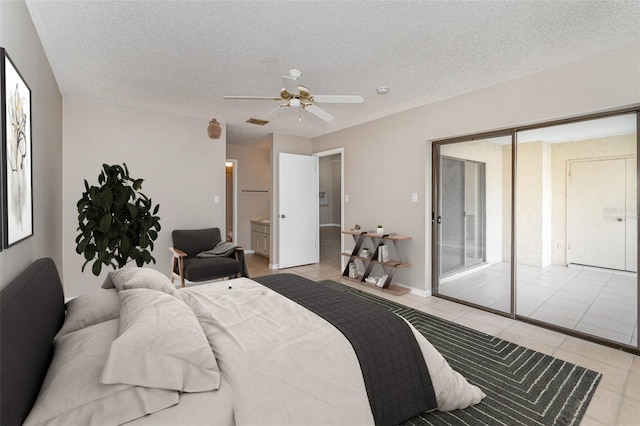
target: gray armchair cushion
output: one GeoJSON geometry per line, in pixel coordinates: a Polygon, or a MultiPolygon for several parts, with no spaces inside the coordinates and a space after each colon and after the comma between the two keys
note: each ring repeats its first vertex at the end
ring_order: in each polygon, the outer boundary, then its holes
{"type": "Polygon", "coordinates": [[[197,257],[199,253],[212,250],[221,242],[221,234],[219,228],[207,228],[209,229],[187,230],[176,230],[172,231],[173,247],[187,253],[187,257],[184,260],[184,279],[194,282],[226,277],[233,277],[240,273],[242,276],[249,277],[244,257],[242,251],[239,252],[239,259],[237,259],[233,249],[227,257],[197,257]]]}
{"type": "Polygon", "coordinates": [[[173,243],[174,247],[186,253],[188,258],[195,257],[201,252],[213,249],[221,240],[220,228],[207,228],[209,229],[187,230],[173,230],[172,235],[173,243]]]}
{"type": "Polygon", "coordinates": [[[234,258],[226,257],[219,257],[215,258],[187,258],[184,262],[184,271],[186,280],[194,282],[202,281],[219,277],[232,276],[242,272],[242,267],[239,261],[234,258]]]}

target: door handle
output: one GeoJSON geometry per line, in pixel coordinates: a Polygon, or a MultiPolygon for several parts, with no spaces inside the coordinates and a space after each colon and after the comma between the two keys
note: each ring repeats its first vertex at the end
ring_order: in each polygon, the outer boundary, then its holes
{"type": "Polygon", "coordinates": [[[442,220],[441,216],[437,216],[437,223],[440,224],[441,224],[442,220]]]}
{"type": "Polygon", "coordinates": [[[617,220],[616,218],[617,222],[623,222],[623,218],[617,218],[617,220]]]}
{"type": "Polygon", "coordinates": [[[284,219],[286,217],[283,213],[282,215],[281,213],[280,218],[284,219]]]}

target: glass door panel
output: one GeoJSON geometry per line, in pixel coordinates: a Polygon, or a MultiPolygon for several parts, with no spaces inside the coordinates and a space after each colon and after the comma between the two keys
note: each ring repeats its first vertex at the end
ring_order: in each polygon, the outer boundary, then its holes
{"type": "Polygon", "coordinates": [[[465,196],[464,205],[465,227],[465,267],[467,268],[484,262],[485,209],[485,167],[484,163],[465,161],[465,196]]]}
{"type": "Polygon", "coordinates": [[[557,326],[611,341],[637,347],[637,288],[637,134],[635,113],[541,128],[517,133],[517,254],[517,314],[557,326]]]}
{"type": "Polygon", "coordinates": [[[436,248],[435,293],[493,310],[510,313],[511,309],[511,146],[512,137],[508,135],[484,140],[476,140],[440,145],[435,149],[437,175],[434,181],[434,193],[438,194],[434,213],[436,248]]]}
{"type": "Polygon", "coordinates": [[[442,183],[442,197],[440,270],[443,275],[449,274],[454,271],[464,269],[465,263],[465,219],[464,215],[465,207],[465,161],[457,159],[443,157],[441,169],[442,183]]]}

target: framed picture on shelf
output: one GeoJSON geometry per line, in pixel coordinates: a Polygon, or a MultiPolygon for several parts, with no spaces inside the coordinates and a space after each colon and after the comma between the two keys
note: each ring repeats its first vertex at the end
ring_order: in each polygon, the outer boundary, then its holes
{"type": "Polygon", "coordinates": [[[33,235],[32,161],[31,116],[31,92],[29,87],[4,48],[0,48],[0,86],[1,93],[0,100],[3,117],[2,124],[2,154],[0,171],[3,175],[0,179],[2,190],[2,213],[0,217],[2,221],[2,246],[7,248],[33,235]]]}

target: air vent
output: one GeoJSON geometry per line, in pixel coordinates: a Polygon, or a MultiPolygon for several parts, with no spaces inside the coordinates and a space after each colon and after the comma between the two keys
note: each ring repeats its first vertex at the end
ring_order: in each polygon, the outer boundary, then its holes
{"type": "Polygon", "coordinates": [[[246,120],[246,123],[258,125],[263,126],[270,122],[267,120],[260,119],[256,118],[248,118],[250,119],[246,120]]]}

